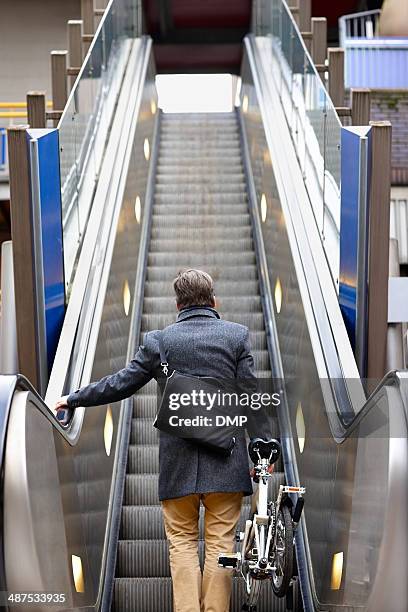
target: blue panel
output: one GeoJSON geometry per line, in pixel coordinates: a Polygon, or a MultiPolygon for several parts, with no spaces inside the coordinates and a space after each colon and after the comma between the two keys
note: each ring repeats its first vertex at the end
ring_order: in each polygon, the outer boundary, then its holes
{"type": "Polygon", "coordinates": [[[59,141],[58,130],[30,130],[30,134],[38,139],[39,174],[41,211],[41,221],[43,260],[46,334],[48,370],[51,370],[65,314],[65,291],[63,257],[63,245],[59,156],[59,141]]]}
{"type": "Polygon", "coordinates": [[[6,165],[6,129],[4,128],[0,128],[0,168],[4,168],[6,165]]]}
{"type": "Polygon", "coordinates": [[[357,312],[357,282],[358,260],[358,221],[360,146],[360,136],[343,128],[341,138],[341,209],[340,232],[340,271],[339,300],[341,309],[353,350],[355,350],[357,312]]]}
{"type": "Polygon", "coordinates": [[[349,40],[346,45],[345,54],[345,84],[347,88],[358,87],[366,87],[374,89],[406,89],[408,85],[408,47],[406,39],[384,39],[374,38],[372,39],[361,39],[349,40]]]}

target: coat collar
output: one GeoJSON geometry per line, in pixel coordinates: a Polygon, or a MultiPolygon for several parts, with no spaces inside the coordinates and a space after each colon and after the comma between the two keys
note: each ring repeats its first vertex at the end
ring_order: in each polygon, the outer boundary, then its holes
{"type": "Polygon", "coordinates": [[[182,309],[178,314],[177,318],[177,322],[178,322],[194,317],[205,317],[221,319],[218,313],[214,308],[205,306],[192,306],[188,307],[182,309]]]}

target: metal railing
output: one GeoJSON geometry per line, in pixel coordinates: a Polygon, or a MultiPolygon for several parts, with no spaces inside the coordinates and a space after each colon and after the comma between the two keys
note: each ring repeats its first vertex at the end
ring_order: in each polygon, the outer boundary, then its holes
{"type": "Polygon", "coordinates": [[[339,28],[340,46],[344,47],[346,40],[360,38],[373,38],[377,30],[379,18],[381,14],[381,10],[375,10],[355,13],[342,16],[339,20],[339,28]]]}
{"type": "Polygon", "coordinates": [[[373,89],[406,89],[408,85],[408,39],[403,37],[398,38],[394,37],[378,36],[378,28],[381,11],[377,10],[342,16],[339,20],[340,44],[345,49],[345,86],[349,88],[356,87],[367,87],[373,89]]]}

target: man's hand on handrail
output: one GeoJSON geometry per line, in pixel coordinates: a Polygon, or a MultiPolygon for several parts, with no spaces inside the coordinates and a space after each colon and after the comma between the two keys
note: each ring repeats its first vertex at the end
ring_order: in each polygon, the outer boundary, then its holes
{"type": "Polygon", "coordinates": [[[57,419],[62,425],[66,425],[70,419],[72,411],[69,409],[67,401],[68,395],[60,398],[56,403],[53,410],[57,419]]]}

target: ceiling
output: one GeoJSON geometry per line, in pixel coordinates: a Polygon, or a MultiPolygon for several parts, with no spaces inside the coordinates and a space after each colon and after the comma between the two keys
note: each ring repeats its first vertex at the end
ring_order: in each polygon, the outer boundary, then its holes
{"type": "MultiPolygon", "coordinates": [[[[158,73],[221,72],[239,74],[242,54],[242,40],[250,30],[252,0],[143,0],[145,31],[151,35],[155,44],[154,51],[158,73]]],[[[329,39],[334,41],[337,37],[337,21],[341,15],[356,11],[365,2],[366,8],[375,8],[382,0],[339,0],[331,3],[326,0],[312,0],[312,15],[317,16],[324,16],[328,17],[329,39]]]]}
{"type": "Polygon", "coordinates": [[[250,29],[251,7],[251,0],[144,0],[145,29],[153,38],[157,69],[158,73],[187,72],[218,72],[239,73],[242,53],[242,40],[250,29]]]}

